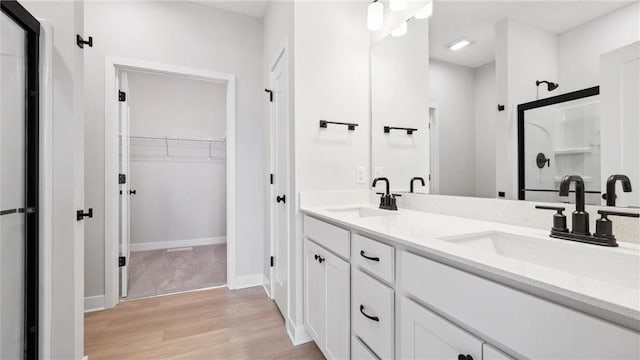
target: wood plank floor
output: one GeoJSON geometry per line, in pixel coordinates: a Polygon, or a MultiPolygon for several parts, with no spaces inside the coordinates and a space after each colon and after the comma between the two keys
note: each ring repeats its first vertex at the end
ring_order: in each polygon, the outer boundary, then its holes
{"type": "Polygon", "coordinates": [[[287,336],[283,320],[276,306],[267,296],[262,287],[230,291],[226,287],[216,289],[123,302],[113,309],[85,314],[85,354],[89,356],[89,360],[112,359],[325,359],[313,342],[294,347],[287,336]]]}

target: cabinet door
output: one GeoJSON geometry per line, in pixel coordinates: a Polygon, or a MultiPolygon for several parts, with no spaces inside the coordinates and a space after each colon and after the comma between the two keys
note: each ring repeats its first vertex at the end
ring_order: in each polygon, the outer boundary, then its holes
{"type": "Polygon", "coordinates": [[[305,326],[311,337],[322,350],[324,346],[325,317],[326,303],[325,290],[326,286],[325,269],[324,263],[319,263],[319,258],[322,254],[321,248],[308,240],[305,239],[304,254],[304,316],[305,326]]]}
{"type": "Polygon", "coordinates": [[[467,360],[482,360],[482,342],[470,334],[407,298],[401,297],[400,342],[400,359],[444,359],[457,360],[461,354],[467,360]]]}
{"type": "Polygon", "coordinates": [[[326,319],[325,352],[328,359],[348,359],[350,352],[350,264],[325,250],[322,265],[325,269],[326,279],[326,319]]]}
{"type": "Polygon", "coordinates": [[[485,343],[484,345],[483,343],[483,360],[511,360],[514,359],[499,350],[485,343]]]}

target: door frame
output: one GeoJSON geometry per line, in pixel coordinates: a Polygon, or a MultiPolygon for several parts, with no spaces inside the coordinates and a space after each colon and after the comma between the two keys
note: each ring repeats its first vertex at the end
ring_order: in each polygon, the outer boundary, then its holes
{"type": "Polygon", "coordinates": [[[1,0],[0,5],[0,11],[8,17],[26,32],[26,60],[25,69],[26,73],[25,90],[25,145],[26,149],[25,162],[25,208],[14,210],[18,212],[23,212],[25,216],[24,303],[24,359],[37,359],[39,350],[39,269],[39,176],[40,166],[39,162],[40,142],[39,128],[40,124],[39,109],[40,101],[39,92],[40,74],[39,76],[40,22],[15,0],[1,0]]]}
{"type": "Polygon", "coordinates": [[[236,288],[236,162],[236,95],[235,74],[221,73],[200,69],[151,62],[143,60],[106,56],[105,61],[105,195],[105,228],[104,232],[105,246],[105,308],[111,308],[119,304],[119,276],[118,257],[119,253],[118,208],[119,189],[118,176],[118,92],[116,86],[116,75],[119,70],[143,71],[194,79],[221,83],[226,85],[226,111],[227,189],[227,286],[231,289],[236,288]]]}
{"type": "MultiPolygon", "coordinates": [[[[270,241],[269,254],[269,258],[276,255],[275,250],[276,206],[275,197],[277,196],[275,183],[269,185],[268,211],[269,213],[269,235],[270,241]]],[[[276,138],[277,135],[274,114],[273,103],[269,101],[269,174],[275,174],[275,159],[277,155],[276,138]]],[[[272,88],[272,73],[276,66],[282,58],[288,57],[288,40],[286,39],[277,49],[272,59],[269,64],[268,72],[269,82],[269,87],[272,88]]],[[[289,155],[287,167],[289,170],[289,185],[287,191],[290,200],[286,204],[289,217],[289,224],[292,223],[291,209],[290,205],[292,200],[291,195],[292,184],[291,174],[293,161],[289,155]]],[[[270,298],[274,300],[274,267],[270,266],[269,282],[270,286],[269,293],[270,298]]],[[[291,118],[290,103],[288,100],[288,126],[289,132],[288,136],[289,144],[289,148],[292,149],[292,139],[291,118]]],[[[288,285],[286,297],[287,304],[286,309],[280,309],[288,314],[283,314],[288,319],[290,292],[290,288],[288,285]]],[[[291,232],[287,231],[287,252],[290,258],[290,243],[292,236],[291,232]]],[[[290,278],[290,272],[291,266],[289,258],[278,261],[285,261],[287,265],[287,278],[290,278]]],[[[290,82],[290,65],[287,61],[287,72],[288,90],[291,91],[290,82]]],[[[289,101],[291,98],[290,93],[288,93],[289,101]]]]}
{"type": "Polygon", "coordinates": [[[430,194],[440,195],[440,183],[439,172],[440,168],[439,153],[439,130],[440,124],[439,111],[439,105],[436,103],[430,103],[428,106],[428,128],[429,134],[428,138],[429,144],[429,152],[428,184],[427,188],[430,194]],[[433,110],[433,123],[431,113],[433,110]]]}

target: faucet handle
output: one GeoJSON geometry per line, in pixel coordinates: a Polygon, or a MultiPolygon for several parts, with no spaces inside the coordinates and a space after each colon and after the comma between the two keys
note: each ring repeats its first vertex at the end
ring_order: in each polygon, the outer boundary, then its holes
{"type": "Polygon", "coordinates": [[[612,222],[606,217],[610,215],[613,216],[617,216],[632,217],[636,218],[640,217],[640,214],[636,213],[629,213],[625,212],[602,210],[597,211],[601,215],[601,219],[596,220],[596,231],[594,236],[599,238],[603,238],[607,240],[610,246],[618,246],[614,235],[613,234],[613,229],[612,222]]]}
{"type": "Polygon", "coordinates": [[[608,215],[615,216],[632,217],[636,218],[640,217],[640,214],[636,213],[621,212],[617,211],[602,210],[598,210],[598,215],[599,213],[602,217],[602,218],[606,219],[608,215]]]}
{"type": "Polygon", "coordinates": [[[537,209],[550,210],[554,210],[558,212],[553,215],[553,221],[552,232],[568,232],[568,229],[566,225],[566,216],[562,213],[566,209],[563,207],[556,207],[552,206],[536,205],[535,208],[537,209]]]}
{"type": "Polygon", "coordinates": [[[400,194],[391,194],[394,198],[399,197],[403,196],[400,194]]]}

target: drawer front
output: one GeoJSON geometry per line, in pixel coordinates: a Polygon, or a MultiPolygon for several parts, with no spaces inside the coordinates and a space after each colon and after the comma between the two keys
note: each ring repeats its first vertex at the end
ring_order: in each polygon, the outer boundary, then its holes
{"type": "Polygon", "coordinates": [[[352,336],[351,340],[352,344],[351,346],[352,350],[351,355],[351,360],[378,360],[376,356],[368,349],[366,347],[356,336],[352,336]]]}
{"type": "Polygon", "coordinates": [[[329,250],[346,259],[348,259],[350,254],[350,232],[346,230],[306,215],[305,214],[303,228],[304,236],[314,241],[329,250]]]}
{"type": "Polygon", "coordinates": [[[399,353],[401,359],[459,359],[461,355],[475,359],[483,359],[482,352],[482,341],[427,309],[403,296],[400,300],[399,353]]]}
{"type": "Polygon", "coordinates": [[[353,255],[352,262],[366,271],[374,275],[384,281],[392,284],[394,280],[394,259],[395,249],[391,246],[370,239],[357,234],[354,234],[352,241],[352,253],[353,255]]]}
{"type": "Polygon", "coordinates": [[[352,304],[351,308],[352,320],[352,330],[376,355],[382,359],[390,359],[394,357],[394,294],[393,290],[372,277],[359,270],[352,270],[352,304]]]}
{"type": "Polygon", "coordinates": [[[401,251],[398,278],[399,286],[447,316],[453,318],[490,338],[497,343],[508,347],[525,358],[540,359],[640,359],[639,334],[611,323],[506,286],[417,255],[401,251]]]}

